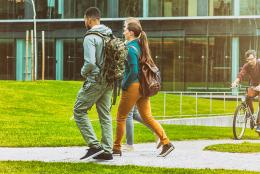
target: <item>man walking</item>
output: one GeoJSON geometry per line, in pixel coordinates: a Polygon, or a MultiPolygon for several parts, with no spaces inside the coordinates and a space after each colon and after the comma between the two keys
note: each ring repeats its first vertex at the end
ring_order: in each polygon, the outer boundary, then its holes
{"type": "MultiPolygon", "coordinates": [[[[110,114],[111,102],[112,88],[101,75],[104,61],[104,46],[103,39],[99,36],[93,33],[85,36],[83,44],[84,50],[84,64],[81,70],[81,75],[86,79],[83,85],[79,91],[77,97],[74,107],[74,118],[81,133],[83,137],[89,148],[87,152],[81,159],[92,159],[90,158],[98,159],[109,160],[113,159],[112,152],[112,146],[113,142],[112,137],[112,119],[110,114]],[[98,114],[101,126],[102,134],[101,142],[98,141],[89,118],[88,116],[88,112],[95,103],[98,114]]],[[[95,7],[91,7],[86,10],[84,18],[86,27],[89,32],[98,32],[104,35],[108,35],[112,34],[111,29],[100,23],[101,14],[99,9],[95,7]]]]}

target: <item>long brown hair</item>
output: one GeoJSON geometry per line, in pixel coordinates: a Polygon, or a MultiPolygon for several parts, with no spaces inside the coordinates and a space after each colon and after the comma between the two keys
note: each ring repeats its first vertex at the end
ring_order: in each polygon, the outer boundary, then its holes
{"type": "Polygon", "coordinates": [[[142,53],[141,57],[141,61],[144,61],[149,63],[150,64],[154,64],[154,62],[151,56],[150,52],[149,45],[146,33],[142,30],[142,27],[140,23],[136,22],[129,22],[131,23],[127,23],[127,28],[128,30],[133,32],[135,37],[138,38],[139,38],[139,42],[141,47],[142,53]]]}

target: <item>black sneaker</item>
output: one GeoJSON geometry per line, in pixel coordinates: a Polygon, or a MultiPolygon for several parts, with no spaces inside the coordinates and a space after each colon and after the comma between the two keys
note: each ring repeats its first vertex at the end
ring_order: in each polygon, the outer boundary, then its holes
{"type": "Polygon", "coordinates": [[[108,152],[104,152],[94,157],[93,158],[93,159],[104,160],[112,160],[113,158],[112,154],[108,152]]]}
{"type": "Polygon", "coordinates": [[[101,148],[103,147],[98,147],[100,148],[89,148],[87,152],[84,156],[80,158],[80,160],[85,159],[87,160],[96,156],[99,155],[105,151],[101,148]]]}
{"type": "Polygon", "coordinates": [[[164,157],[168,155],[169,153],[175,149],[172,143],[168,143],[168,144],[163,145],[161,153],[157,156],[159,157],[164,157]]]}

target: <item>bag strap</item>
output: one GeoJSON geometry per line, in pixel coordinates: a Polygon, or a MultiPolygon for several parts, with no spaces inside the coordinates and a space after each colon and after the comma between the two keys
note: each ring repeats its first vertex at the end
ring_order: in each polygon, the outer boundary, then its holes
{"type": "Polygon", "coordinates": [[[139,58],[139,62],[142,63],[146,63],[146,61],[142,60],[142,58],[138,50],[135,46],[129,46],[132,48],[137,52],[139,58]]]}
{"type": "Polygon", "coordinates": [[[102,33],[98,31],[88,31],[86,32],[84,37],[88,36],[86,35],[91,35],[91,34],[99,36],[103,39],[106,37],[114,38],[116,37],[112,34],[107,35],[102,33]]]}
{"type": "Polygon", "coordinates": [[[100,36],[103,40],[105,36],[105,35],[100,32],[96,31],[88,31],[86,32],[84,37],[85,37],[92,34],[95,35],[100,36]]]}
{"type": "MultiPolygon", "coordinates": [[[[101,32],[95,31],[87,31],[84,36],[85,37],[89,35],[96,35],[102,38],[103,44],[103,49],[105,46],[105,40],[104,39],[106,35],[102,34],[101,32]]],[[[97,67],[101,70],[101,66],[96,63],[98,62],[95,63],[97,67]]]]}
{"type": "Polygon", "coordinates": [[[141,58],[140,54],[138,50],[135,46],[129,46],[132,48],[136,51],[139,58],[140,61],[141,59],[141,58]]]}
{"type": "Polygon", "coordinates": [[[121,88],[121,80],[116,80],[118,81],[114,81],[113,88],[113,94],[112,101],[112,105],[115,105],[116,103],[117,96],[121,95],[120,94],[121,88]]]}

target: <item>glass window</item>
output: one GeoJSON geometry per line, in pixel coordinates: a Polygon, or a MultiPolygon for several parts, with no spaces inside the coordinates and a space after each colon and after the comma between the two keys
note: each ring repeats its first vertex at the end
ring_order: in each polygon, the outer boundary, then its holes
{"type": "Polygon", "coordinates": [[[100,9],[102,18],[104,18],[108,17],[108,10],[107,12],[108,8],[108,1],[106,0],[100,0],[96,1],[96,6],[100,9]]]}
{"type": "MultiPolygon", "coordinates": [[[[246,61],[244,57],[244,53],[248,50],[250,49],[254,49],[254,50],[258,51],[257,48],[258,46],[259,48],[259,42],[257,37],[251,36],[242,36],[240,37],[239,38],[239,49],[240,53],[239,57],[240,57],[239,63],[239,67],[242,67],[245,62],[246,64],[246,61]]],[[[258,55],[259,57],[259,52],[258,55]]]]}
{"type": "Polygon", "coordinates": [[[176,16],[187,16],[188,10],[188,5],[187,7],[188,1],[189,0],[153,0],[149,1],[149,16],[152,17],[159,17],[163,16],[167,17],[176,16]]]}
{"type": "Polygon", "coordinates": [[[151,17],[161,17],[162,15],[162,0],[150,0],[149,3],[149,8],[148,6],[149,11],[148,15],[151,17]]]}
{"type": "MultiPolygon", "coordinates": [[[[37,18],[43,19],[68,18],[82,18],[84,17],[84,13],[86,9],[92,6],[94,6],[98,7],[101,11],[101,16],[103,17],[107,17],[107,0],[90,0],[86,1],[78,0],[66,0],[62,1],[54,0],[35,0],[36,10],[37,14],[37,18]],[[64,4],[59,4],[62,3],[64,4]]],[[[30,3],[26,2],[25,10],[26,18],[32,18],[33,16],[32,17],[33,12],[30,3]]]]}
{"type": "Polygon", "coordinates": [[[232,0],[210,0],[209,7],[209,16],[228,16],[232,15],[232,0]]]}
{"type": "MultiPolygon", "coordinates": [[[[77,4],[73,5],[75,6],[76,16],[76,18],[82,18],[84,17],[84,13],[86,9],[90,7],[95,6],[99,8],[101,12],[101,16],[103,17],[107,17],[107,0],[87,0],[89,1],[76,0],[75,3],[77,4]]],[[[72,8],[74,6],[69,7],[67,6],[70,4],[64,5],[68,7],[65,7],[66,8],[72,8]]],[[[71,17],[72,18],[75,16],[71,17]]]]}
{"type": "Polygon", "coordinates": [[[15,48],[14,43],[15,43],[13,39],[0,39],[0,54],[1,52],[0,61],[0,79],[3,80],[15,80],[16,76],[15,77],[16,71],[16,59],[14,54],[15,52],[15,48]]]}
{"type": "Polygon", "coordinates": [[[259,15],[260,13],[260,0],[250,0],[244,1],[246,0],[240,0],[240,15],[259,15]]]}
{"type": "Polygon", "coordinates": [[[78,18],[82,18],[84,17],[84,13],[87,8],[93,6],[95,6],[95,2],[94,0],[90,0],[86,1],[87,0],[83,1],[82,0],[80,1],[76,0],[76,17],[78,18]]]}
{"type": "Polygon", "coordinates": [[[186,90],[193,90],[192,88],[202,87],[206,87],[208,79],[208,67],[207,42],[207,38],[201,37],[195,37],[191,38],[186,38],[185,45],[185,52],[184,63],[185,69],[184,73],[185,83],[186,90]]]}
{"type": "Polygon", "coordinates": [[[128,16],[137,17],[141,17],[142,15],[142,7],[143,9],[142,5],[143,1],[141,0],[130,0],[132,1],[119,0],[119,17],[130,17],[128,16]]]}
{"type": "Polygon", "coordinates": [[[161,70],[163,81],[163,90],[183,90],[184,88],[184,60],[184,38],[163,38],[162,55],[161,63],[163,67],[161,70]]]}
{"type": "Polygon", "coordinates": [[[209,87],[215,87],[213,88],[220,87],[229,87],[229,84],[226,82],[230,82],[231,80],[231,41],[230,37],[210,37],[209,40],[209,52],[208,71],[209,83],[209,87]]]}
{"type": "Polygon", "coordinates": [[[187,16],[187,0],[164,0],[164,16],[187,16]]]}
{"type": "Polygon", "coordinates": [[[83,53],[83,48],[82,44],[83,40],[81,39],[78,40],[74,39],[65,39],[64,42],[64,80],[80,80],[81,78],[80,71],[83,64],[83,57],[82,59],[83,53]]]}
{"type": "Polygon", "coordinates": [[[256,0],[255,9],[256,7],[256,15],[260,15],[260,0],[256,0]]]}
{"type": "MultiPolygon", "coordinates": [[[[36,8],[36,12],[37,18],[41,19],[45,18],[49,18],[51,17],[50,12],[51,14],[50,8],[48,8],[47,0],[36,0],[35,3],[36,8]]],[[[32,10],[31,12],[33,12],[32,10]]]]}
{"type": "Polygon", "coordinates": [[[197,0],[188,0],[188,16],[197,16],[198,14],[197,15],[198,8],[201,8],[197,6],[199,5],[198,4],[197,0]]]}
{"type": "MultiPolygon", "coordinates": [[[[37,17],[38,18],[42,19],[43,18],[51,19],[62,18],[66,13],[66,15],[71,12],[71,9],[73,9],[73,5],[71,3],[71,8],[65,8],[68,6],[69,2],[72,2],[69,0],[64,1],[52,0],[35,0],[36,9],[37,17]],[[63,3],[65,4],[60,4],[63,3]]],[[[32,11],[31,13],[33,13],[32,11]]]]}
{"type": "MultiPolygon", "coordinates": [[[[76,16],[76,1],[74,0],[67,0],[65,1],[64,2],[64,18],[75,18],[76,16]]],[[[83,14],[81,17],[83,18],[83,14]]]]}
{"type": "MultiPolygon", "coordinates": [[[[45,41],[45,69],[44,67],[45,75],[45,79],[48,80],[55,80],[56,78],[56,65],[55,48],[55,41],[54,39],[46,38],[45,41]]],[[[40,40],[39,39],[38,44],[38,79],[41,79],[42,77],[42,41],[40,40]]]]}
{"type": "Polygon", "coordinates": [[[0,5],[1,3],[0,10],[0,19],[20,19],[24,18],[24,5],[25,1],[23,0],[0,0],[0,5]]]}

